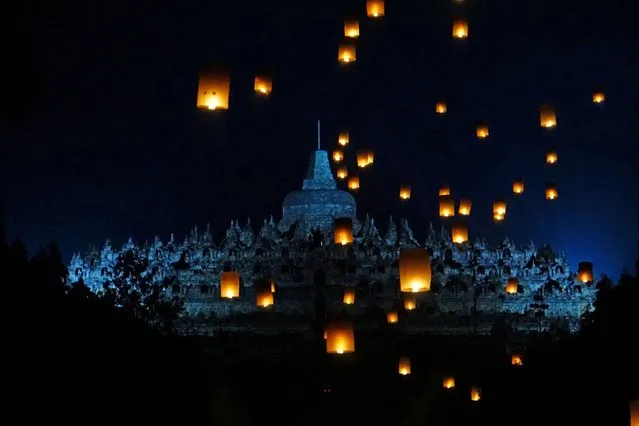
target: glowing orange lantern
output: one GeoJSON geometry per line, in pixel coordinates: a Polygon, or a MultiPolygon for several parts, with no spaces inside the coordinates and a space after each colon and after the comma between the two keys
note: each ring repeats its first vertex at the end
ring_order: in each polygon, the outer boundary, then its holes
{"type": "Polygon", "coordinates": [[[464,39],[468,37],[469,33],[468,24],[466,20],[460,19],[458,19],[453,21],[452,34],[454,38],[460,39],[464,39]]]}
{"type": "Polygon", "coordinates": [[[340,63],[344,64],[348,64],[356,61],[356,48],[354,44],[350,43],[341,43],[338,48],[338,59],[340,63]]]}
{"type": "Polygon", "coordinates": [[[519,283],[517,279],[518,278],[510,277],[507,282],[505,290],[507,294],[517,294],[518,292],[518,287],[519,283]]]}
{"type": "Polygon", "coordinates": [[[379,18],[383,17],[385,13],[384,0],[367,0],[367,16],[371,18],[379,18]]]}
{"type": "Polygon", "coordinates": [[[265,95],[269,95],[272,91],[272,81],[269,77],[263,76],[256,76],[254,82],[254,89],[257,93],[265,95]]]}
{"type": "Polygon", "coordinates": [[[511,357],[511,365],[516,366],[523,366],[523,359],[521,355],[517,354],[512,354],[511,357]]]}
{"type": "Polygon", "coordinates": [[[397,312],[393,311],[391,311],[387,313],[387,323],[391,324],[395,324],[398,323],[398,316],[397,312]]]}
{"type": "Polygon", "coordinates": [[[447,106],[445,102],[441,101],[440,101],[436,103],[435,108],[435,112],[438,114],[442,115],[446,113],[447,111],[447,106]]]}
{"type": "Polygon", "coordinates": [[[553,184],[549,184],[546,186],[545,193],[545,198],[548,200],[554,200],[558,198],[558,191],[555,185],[553,184]]]}
{"type": "Polygon", "coordinates": [[[446,186],[443,186],[439,188],[438,195],[441,197],[446,196],[450,196],[451,194],[450,187],[446,186]]]}
{"type": "Polygon", "coordinates": [[[412,311],[416,309],[416,299],[412,296],[410,296],[406,295],[404,299],[404,309],[407,311],[412,311]]]}
{"type": "Polygon", "coordinates": [[[403,186],[400,188],[399,195],[400,199],[405,200],[406,200],[410,199],[411,195],[411,187],[409,186],[403,186]]]}
{"type": "Polygon", "coordinates": [[[455,214],[455,204],[453,199],[450,196],[440,197],[439,204],[439,216],[443,218],[453,217],[455,214]]]}
{"type": "Polygon", "coordinates": [[[486,139],[489,135],[489,129],[487,125],[483,123],[481,123],[477,125],[476,130],[476,136],[481,139],[486,139]]]}
{"type": "Polygon", "coordinates": [[[512,189],[514,194],[519,195],[524,193],[525,186],[524,185],[524,181],[521,179],[517,179],[513,184],[513,185],[512,189]]]}
{"type": "Polygon", "coordinates": [[[266,308],[273,305],[274,303],[274,299],[273,292],[269,291],[272,289],[268,289],[266,290],[258,291],[256,294],[256,303],[258,307],[266,308]]]}
{"type": "Polygon", "coordinates": [[[220,297],[229,299],[236,298],[240,296],[240,276],[238,272],[230,271],[225,271],[221,273],[220,286],[220,297]]]}
{"type": "Polygon", "coordinates": [[[605,95],[603,92],[599,91],[598,91],[594,93],[592,99],[594,104],[595,103],[603,103],[605,100],[605,95]]]}
{"type": "Polygon", "coordinates": [[[451,229],[453,243],[457,244],[461,244],[468,241],[468,229],[465,225],[459,224],[455,224],[457,225],[452,226],[452,231],[451,229]]]}
{"type": "Polygon", "coordinates": [[[360,182],[358,177],[357,176],[353,176],[349,178],[348,183],[348,188],[351,190],[358,190],[360,187],[360,182]]]}
{"type": "Polygon", "coordinates": [[[348,322],[335,322],[328,325],[325,331],[326,347],[327,354],[342,354],[353,353],[355,350],[355,346],[354,331],[352,323],[348,322]]]}
{"type": "Polygon", "coordinates": [[[471,390],[471,401],[476,402],[480,401],[481,399],[481,391],[477,388],[473,387],[471,390]]]}
{"type": "Polygon", "coordinates": [[[448,389],[454,389],[455,387],[455,381],[454,377],[450,376],[443,378],[443,382],[442,384],[443,388],[448,389]]]}
{"type": "Polygon", "coordinates": [[[338,163],[342,161],[344,159],[344,155],[343,151],[339,150],[335,150],[334,152],[333,150],[333,158],[334,162],[338,163]]]}
{"type": "Polygon", "coordinates": [[[351,305],[355,303],[355,290],[352,288],[348,288],[344,290],[343,303],[347,305],[351,305]]]}
{"type": "Polygon", "coordinates": [[[338,144],[342,146],[347,146],[349,143],[349,133],[347,132],[340,132],[338,136],[338,144]]]}
{"type": "Polygon", "coordinates": [[[334,219],[334,240],[335,244],[344,245],[350,244],[354,241],[353,230],[353,223],[351,218],[347,217],[342,217],[334,219]]]}
{"type": "Polygon", "coordinates": [[[411,365],[410,358],[406,357],[403,357],[399,359],[399,365],[398,370],[399,374],[404,376],[412,374],[411,373],[411,365]]]}
{"type": "Polygon", "coordinates": [[[552,128],[556,127],[557,123],[556,115],[554,107],[550,105],[543,105],[540,109],[540,123],[541,127],[548,128],[552,128]]]}
{"type": "Polygon", "coordinates": [[[431,264],[430,257],[426,249],[420,248],[405,248],[400,251],[399,260],[399,268],[400,288],[401,292],[416,293],[429,291],[431,283],[431,264]]]}
{"type": "Polygon", "coordinates": [[[459,203],[458,212],[460,216],[469,216],[471,212],[472,204],[471,200],[465,199],[463,199],[459,201],[459,203]]]}
{"type": "Polygon", "coordinates": [[[550,165],[556,164],[558,160],[558,157],[556,152],[552,151],[546,154],[546,163],[550,165]]]}
{"type": "Polygon", "coordinates": [[[506,213],[506,207],[507,205],[505,201],[497,200],[493,203],[493,214],[505,215],[506,213]]]}
{"type": "Polygon", "coordinates": [[[277,292],[276,291],[276,286],[275,282],[271,282],[270,285],[270,291],[273,293],[277,292]]]}
{"type": "Polygon", "coordinates": [[[592,262],[580,262],[578,265],[578,280],[583,283],[593,282],[594,278],[594,270],[592,262]]]}
{"type": "Polygon", "coordinates": [[[639,426],[639,400],[635,400],[630,402],[630,426],[639,426]]]}
{"type": "Polygon", "coordinates": [[[348,38],[353,38],[355,39],[359,37],[360,33],[359,21],[355,20],[351,20],[353,21],[346,21],[344,24],[344,36],[348,38]]]}
{"type": "Polygon", "coordinates": [[[338,178],[338,179],[343,180],[347,178],[348,176],[348,171],[346,167],[342,167],[337,170],[336,174],[338,178]]]}
{"type": "Polygon", "coordinates": [[[209,70],[200,74],[199,81],[197,101],[197,108],[212,110],[227,110],[229,107],[230,81],[230,73],[220,70],[209,70]]]}

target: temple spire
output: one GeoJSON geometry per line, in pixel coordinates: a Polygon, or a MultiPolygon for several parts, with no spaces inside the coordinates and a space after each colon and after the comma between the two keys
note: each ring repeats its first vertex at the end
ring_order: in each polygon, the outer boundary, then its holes
{"type": "Polygon", "coordinates": [[[322,149],[320,147],[320,120],[317,120],[317,150],[318,150],[322,149]]]}

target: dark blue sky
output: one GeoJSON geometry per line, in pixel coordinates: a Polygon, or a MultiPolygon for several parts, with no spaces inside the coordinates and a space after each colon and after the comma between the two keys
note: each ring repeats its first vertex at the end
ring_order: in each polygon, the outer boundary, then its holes
{"type": "Polygon", "coordinates": [[[375,22],[365,18],[365,0],[229,2],[195,1],[117,2],[89,2],[92,6],[47,6],[31,9],[13,20],[16,30],[5,38],[11,61],[3,102],[24,114],[5,114],[2,130],[2,174],[10,236],[20,236],[31,248],[55,240],[67,256],[110,238],[119,246],[131,234],[138,242],[174,232],[180,240],[191,227],[211,222],[219,240],[233,217],[259,225],[270,213],[280,218],[283,196],[301,185],[309,154],[316,144],[316,119],[321,118],[323,146],[332,149],[342,127],[351,130],[351,154],[358,148],[372,148],[376,154],[374,168],[361,175],[362,187],[357,197],[360,216],[370,213],[384,230],[390,215],[407,217],[422,241],[429,221],[437,224],[437,187],[449,183],[455,196],[472,198],[471,240],[478,234],[495,243],[507,235],[518,244],[549,242],[554,248],[566,251],[574,268],[579,260],[594,260],[597,273],[606,272],[616,277],[623,266],[630,268],[639,251],[639,146],[639,42],[629,6],[617,1],[468,0],[459,5],[449,0],[387,0],[385,18],[375,22]],[[229,66],[232,72],[231,109],[225,113],[209,113],[194,109],[199,69],[209,64],[229,66]],[[344,68],[335,60],[345,18],[360,18],[361,29],[356,63],[344,68]],[[252,92],[252,77],[265,69],[274,76],[274,91],[268,100],[257,99],[252,92]],[[546,102],[557,106],[558,127],[551,132],[539,128],[538,108],[546,102]],[[452,40],[451,27],[454,16],[467,17],[471,31],[468,41],[452,40]],[[505,224],[493,225],[490,208],[495,197],[510,201],[505,224]],[[545,202],[543,190],[547,182],[557,182],[561,197],[554,203],[545,202]],[[414,197],[404,205],[397,200],[400,181],[412,184],[414,197]],[[526,194],[515,200],[511,194],[512,180],[520,175],[526,180],[526,194]],[[473,127],[479,119],[491,125],[487,141],[476,140],[473,127]],[[547,149],[557,149],[560,162],[550,170],[543,161],[547,149]],[[448,101],[448,115],[435,116],[434,103],[441,96],[448,101]],[[596,87],[602,87],[608,99],[602,106],[591,102],[596,87]]]}

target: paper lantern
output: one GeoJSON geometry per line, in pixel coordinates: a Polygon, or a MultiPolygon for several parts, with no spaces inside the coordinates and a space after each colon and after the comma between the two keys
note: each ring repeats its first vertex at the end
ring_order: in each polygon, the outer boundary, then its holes
{"type": "Polygon", "coordinates": [[[346,167],[341,167],[337,170],[336,174],[338,179],[343,180],[347,178],[348,176],[348,171],[346,167]]]}
{"type": "Polygon", "coordinates": [[[547,153],[546,154],[546,163],[550,165],[556,164],[558,160],[557,152],[551,151],[547,153]]]}
{"type": "Polygon", "coordinates": [[[630,402],[630,426],[639,426],[639,400],[635,400],[630,402]]]}
{"type": "Polygon", "coordinates": [[[523,359],[521,355],[517,354],[512,354],[511,357],[511,365],[516,366],[523,366],[523,359]]]}
{"type": "Polygon", "coordinates": [[[545,192],[545,196],[546,200],[554,200],[558,198],[558,190],[555,184],[547,184],[546,187],[545,192]]]}
{"type": "Polygon", "coordinates": [[[256,76],[254,82],[254,88],[255,92],[260,94],[267,95],[271,94],[272,88],[272,79],[266,76],[256,76]]]}
{"type": "Polygon", "coordinates": [[[447,111],[447,106],[445,102],[441,101],[440,101],[435,104],[435,112],[440,115],[442,115],[446,113],[447,111]]]}
{"type": "Polygon", "coordinates": [[[357,152],[357,164],[359,168],[363,168],[368,167],[370,163],[369,162],[368,152],[366,151],[361,150],[357,152]]]}
{"type": "Polygon", "coordinates": [[[274,304],[274,298],[273,293],[269,287],[268,289],[260,290],[256,292],[256,302],[257,306],[262,308],[266,308],[274,304]]]}
{"type": "Polygon", "coordinates": [[[275,282],[271,282],[270,285],[270,291],[273,293],[277,292],[276,291],[276,286],[275,282]]]}
{"type": "Polygon", "coordinates": [[[398,323],[398,313],[395,311],[391,311],[387,313],[387,323],[390,324],[394,324],[398,323]]]}
{"type": "Polygon", "coordinates": [[[385,13],[385,9],[384,0],[367,0],[367,16],[371,18],[379,18],[383,17],[385,13]]]}
{"type": "Polygon", "coordinates": [[[338,163],[342,161],[344,159],[344,155],[343,151],[339,150],[334,150],[332,155],[334,162],[338,163]]]}
{"type": "Polygon", "coordinates": [[[211,110],[227,110],[229,107],[230,81],[230,74],[226,71],[218,69],[211,69],[201,73],[199,79],[197,102],[197,108],[211,110]]]}
{"type": "Polygon", "coordinates": [[[405,200],[406,200],[410,199],[411,195],[411,187],[405,185],[400,188],[399,195],[400,199],[405,200]]]}
{"type": "Polygon", "coordinates": [[[439,204],[439,217],[444,218],[453,217],[455,214],[455,205],[454,201],[450,196],[440,197],[439,204]]]}
{"type": "Polygon", "coordinates": [[[340,245],[345,245],[353,243],[354,239],[353,232],[353,223],[351,218],[347,217],[342,217],[334,219],[334,243],[340,245]]]}
{"type": "Polygon", "coordinates": [[[406,295],[404,298],[404,309],[407,311],[412,311],[416,309],[416,299],[412,296],[406,295]]]}
{"type": "Polygon", "coordinates": [[[220,297],[228,299],[236,298],[240,296],[240,276],[238,272],[232,271],[225,271],[221,273],[220,284],[220,297]]]}
{"type": "Polygon", "coordinates": [[[347,305],[353,305],[355,302],[355,290],[352,288],[348,288],[344,290],[343,303],[347,305]]]}
{"type": "Polygon", "coordinates": [[[367,150],[366,152],[368,160],[368,164],[370,165],[374,164],[374,152],[370,150],[367,150]]]}
{"type": "Polygon", "coordinates": [[[478,388],[474,387],[472,388],[471,389],[471,401],[476,402],[480,401],[481,399],[481,392],[478,388]]]}
{"type": "Polygon", "coordinates": [[[431,264],[430,257],[426,249],[420,248],[405,248],[400,250],[399,261],[399,268],[400,288],[401,292],[416,293],[429,291],[431,283],[431,264]]]}
{"type": "Polygon", "coordinates": [[[345,147],[346,146],[349,144],[349,132],[340,132],[338,136],[338,144],[345,147]]]}
{"type": "Polygon", "coordinates": [[[400,375],[406,376],[411,374],[411,365],[410,358],[407,357],[403,357],[399,359],[399,362],[398,371],[400,375]]]}
{"type": "Polygon", "coordinates": [[[481,139],[487,138],[489,135],[489,129],[487,125],[483,123],[481,123],[477,125],[476,130],[476,136],[481,139]]]}
{"type": "Polygon", "coordinates": [[[507,294],[517,294],[518,292],[518,287],[519,283],[516,277],[510,277],[507,282],[505,290],[507,294]]]}
{"type": "Polygon", "coordinates": [[[355,20],[351,20],[353,21],[345,21],[344,26],[344,36],[348,38],[353,38],[355,39],[359,37],[360,33],[359,21],[355,20]]]}
{"type": "Polygon", "coordinates": [[[357,176],[353,176],[349,178],[348,183],[348,188],[351,190],[358,190],[360,187],[360,182],[358,177],[357,176]]]}
{"type": "Polygon", "coordinates": [[[507,210],[506,208],[507,206],[506,202],[501,200],[495,200],[493,204],[493,214],[505,215],[507,210]]]}
{"type": "Polygon", "coordinates": [[[443,388],[448,389],[454,389],[455,387],[455,381],[454,377],[450,376],[443,378],[443,382],[442,384],[443,388]]]}
{"type": "Polygon", "coordinates": [[[355,350],[355,342],[353,325],[349,322],[335,322],[328,325],[325,330],[326,350],[328,354],[342,354],[353,353],[355,350]]]}
{"type": "Polygon", "coordinates": [[[453,37],[459,39],[463,39],[467,38],[469,33],[468,24],[466,20],[461,19],[457,19],[453,21],[452,33],[453,37]]]}
{"type": "Polygon", "coordinates": [[[598,91],[592,94],[594,95],[592,97],[593,103],[603,103],[605,100],[605,95],[603,92],[599,91],[598,91]]]}
{"type": "Polygon", "coordinates": [[[540,123],[541,127],[548,128],[552,128],[556,127],[557,123],[556,115],[554,107],[550,105],[544,105],[540,107],[540,123]]]}
{"type": "Polygon", "coordinates": [[[519,195],[523,194],[524,192],[525,187],[523,179],[519,179],[514,181],[512,188],[514,194],[519,195]]]}
{"type": "Polygon", "coordinates": [[[450,187],[448,186],[443,186],[439,188],[438,195],[441,197],[446,196],[450,196],[451,194],[450,187]]]}
{"type": "Polygon", "coordinates": [[[344,42],[339,45],[338,50],[338,61],[343,64],[348,64],[356,61],[356,48],[354,44],[344,42]]]}
{"type": "Polygon", "coordinates": [[[456,244],[460,244],[464,243],[468,241],[468,227],[462,224],[457,224],[452,226],[451,235],[452,233],[452,241],[456,244]]]}
{"type": "Polygon", "coordinates": [[[588,283],[594,281],[594,271],[592,262],[579,262],[578,267],[578,280],[583,283],[588,283]]]}
{"type": "Polygon", "coordinates": [[[461,216],[469,216],[471,212],[472,204],[471,200],[465,199],[463,199],[459,201],[458,214],[461,216]]]}

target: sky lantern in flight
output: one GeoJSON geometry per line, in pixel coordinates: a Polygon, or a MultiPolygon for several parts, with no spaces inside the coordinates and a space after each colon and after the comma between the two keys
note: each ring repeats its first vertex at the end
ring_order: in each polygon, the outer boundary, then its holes
{"type": "Polygon", "coordinates": [[[438,101],[435,105],[435,111],[437,114],[442,115],[446,114],[447,110],[447,104],[443,101],[438,101]]]}
{"type": "Polygon", "coordinates": [[[354,43],[344,42],[339,45],[338,50],[338,61],[343,64],[348,64],[356,61],[356,48],[354,43]]]}
{"type": "Polygon", "coordinates": [[[549,105],[542,105],[540,108],[540,123],[541,127],[548,128],[553,128],[557,126],[556,112],[553,106],[549,105]]]}
{"type": "Polygon", "coordinates": [[[493,204],[493,218],[495,222],[500,222],[504,220],[506,212],[506,207],[507,205],[505,201],[500,200],[496,200],[493,204]]]}
{"type": "Polygon", "coordinates": [[[463,19],[455,19],[453,22],[452,33],[453,37],[459,39],[466,39],[469,34],[469,30],[467,21],[463,19]]]}
{"type": "Polygon", "coordinates": [[[400,188],[399,195],[400,199],[405,200],[407,200],[411,198],[411,187],[406,185],[402,185],[400,188]]]}
{"type": "Polygon", "coordinates": [[[359,150],[357,153],[357,164],[359,168],[365,168],[373,164],[374,162],[374,155],[373,151],[369,150],[359,150]]]}
{"type": "Polygon", "coordinates": [[[225,271],[221,273],[220,284],[220,298],[230,299],[237,298],[240,296],[240,276],[238,272],[232,271],[225,271]]]}
{"type": "Polygon", "coordinates": [[[415,297],[412,295],[404,295],[404,309],[407,311],[413,311],[415,310],[417,305],[415,297]]]}
{"type": "Polygon", "coordinates": [[[477,138],[482,139],[486,139],[489,135],[489,129],[487,124],[483,123],[478,123],[476,127],[476,134],[477,138]]]}
{"type": "Polygon", "coordinates": [[[353,305],[355,302],[355,289],[353,288],[348,288],[344,290],[343,303],[347,305],[353,305]]]}
{"type": "Polygon", "coordinates": [[[472,206],[472,201],[467,199],[463,199],[459,201],[458,214],[461,216],[469,216],[471,212],[472,206]]]}
{"type": "Polygon", "coordinates": [[[257,306],[263,308],[267,308],[274,305],[274,294],[271,290],[271,288],[267,288],[265,289],[261,289],[256,292],[256,302],[257,306]]]}
{"type": "Polygon", "coordinates": [[[398,323],[398,315],[396,311],[391,311],[387,313],[387,323],[390,324],[394,324],[398,323]]]}
{"type": "Polygon", "coordinates": [[[604,103],[605,101],[605,96],[604,92],[600,91],[595,91],[592,96],[592,101],[597,104],[604,103]]]}
{"type": "Polygon", "coordinates": [[[327,326],[325,330],[326,352],[330,354],[342,354],[353,353],[355,350],[355,342],[353,325],[349,322],[333,322],[327,326]]]}
{"type": "Polygon", "coordinates": [[[382,18],[385,14],[385,7],[384,0],[367,0],[367,16],[371,18],[382,18]]]}
{"type": "Polygon", "coordinates": [[[334,233],[334,244],[344,245],[351,244],[354,240],[352,219],[348,217],[339,217],[334,219],[333,235],[334,233]]]}
{"type": "Polygon", "coordinates": [[[400,251],[399,260],[399,269],[400,291],[406,293],[413,293],[426,292],[430,290],[431,282],[431,264],[430,257],[426,249],[420,248],[405,248],[400,251]]]}
{"type": "Polygon", "coordinates": [[[516,277],[510,277],[507,281],[506,285],[505,290],[507,294],[516,294],[518,293],[518,289],[519,283],[516,277]]]}
{"type": "Polygon", "coordinates": [[[355,20],[347,20],[344,24],[344,36],[348,38],[352,38],[355,39],[359,37],[360,35],[360,30],[359,21],[355,20]]]}
{"type": "Polygon", "coordinates": [[[639,424],[639,399],[630,402],[630,426],[638,426],[639,424]]]}
{"type": "Polygon", "coordinates": [[[473,387],[471,390],[471,401],[476,402],[480,401],[481,399],[481,392],[479,388],[473,387]]]}
{"type": "Polygon", "coordinates": [[[446,389],[454,389],[455,387],[455,380],[453,376],[448,376],[443,378],[442,387],[446,389]]]}
{"type": "Polygon", "coordinates": [[[512,190],[515,195],[520,195],[524,193],[525,187],[523,179],[518,179],[513,182],[512,190]]]}
{"type": "Polygon", "coordinates": [[[556,164],[558,160],[558,156],[556,152],[555,151],[551,151],[546,153],[546,164],[551,165],[556,164]]]}
{"type": "Polygon", "coordinates": [[[579,281],[583,283],[588,283],[594,281],[594,271],[592,262],[580,262],[578,265],[578,271],[577,276],[579,281]]]}
{"type": "Polygon", "coordinates": [[[358,177],[356,176],[351,176],[348,181],[348,188],[351,190],[358,190],[360,187],[360,181],[358,177]]]}
{"type": "Polygon", "coordinates": [[[454,217],[455,213],[455,203],[451,196],[444,196],[440,197],[439,204],[439,216],[442,218],[454,217]]]}
{"type": "Polygon", "coordinates": [[[197,108],[211,110],[227,110],[229,107],[230,83],[230,74],[226,71],[219,69],[211,69],[203,71],[200,75],[199,80],[197,102],[197,108]]]}
{"type": "Polygon", "coordinates": [[[349,132],[342,131],[344,132],[340,132],[338,136],[338,144],[344,147],[348,145],[349,143],[349,132]]]}
{"type": "Polygon", "coordinates": [[[523,359],[522,355],[518,354],[512,354],[511,357],[511,365],[516,366],[523,366],[523,359]]]}
{"type": "Polygon", "coordinates": [[[441,186],[439,189],[438,194],[440,197],[449,196],[451,195],[450,187],[448,186],[441,186]]]}
{"type": "Polygon", "coordinates": [[[452,226],[451,230],[452,238],[452,242],[456,244],[461,244],[467,242],[469,238],[468,235],[468,226],[459,223],[452,226]]]}
{"type": "Polygon", "coordinates": [[[341,162],[344,158],[344,154],[342,150],[334,150],[332,156],[335,163],[337,163],[341,162]]]}
{"type": "Polygon", "coordinates": [[[546,200],[554,200],[558,198],[558,190],[555,184],[547,184],[546,187],[545,192],[545,196],[546,200]]]}
{"type": "Polygon", "coordinates": [[[410,358],[406,357],[403,357],[399,359],[398,372],[399,374],[404,376],[412,374],[411,373],[411,363],[410,358]]]}
{"type": "Polygon", "coordinates": [[[269,95],[272,91],[272,79],[269,77],[263,75],[259,75],[255,77],[254,84],[254,91],[259,94],[265,95],[269,95]]]}
{"type": "Polygon", "coordinates": [[[340,167],[339,169],[338,167],[336,174],[338,179],[343,180],[347,178],[348,176],[348,171],[346,167],[340,167]]]}

